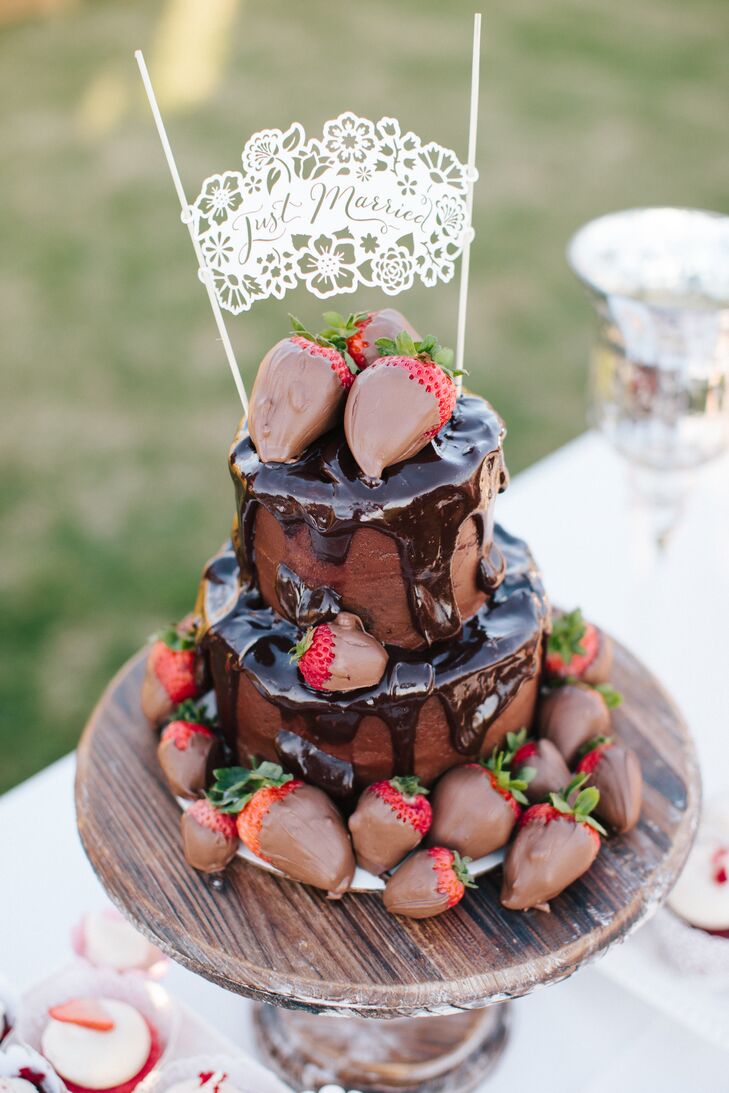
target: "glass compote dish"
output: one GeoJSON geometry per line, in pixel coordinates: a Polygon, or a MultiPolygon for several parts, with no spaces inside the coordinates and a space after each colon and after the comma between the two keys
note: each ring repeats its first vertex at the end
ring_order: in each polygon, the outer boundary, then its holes
{"type": "Polygon", "coordinates": [[[632,485],[648,513],[658,548],[663,548],[682,511],[695,469],[724,452],[729,444],[729,217],[704,211],[678,208],[645,208],[608,214],[585,225],[571,238],[566,255],[573,270],[589,291],[598,317],[597,337],[591,356],[591,400],[593,421],[630,464],[632,485]]]}

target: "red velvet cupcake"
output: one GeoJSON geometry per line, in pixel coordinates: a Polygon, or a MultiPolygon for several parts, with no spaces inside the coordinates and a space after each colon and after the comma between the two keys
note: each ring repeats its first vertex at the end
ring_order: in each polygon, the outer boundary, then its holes
{"type": "Polygon", "coordinates": [[[41,1050],[65,1083],[70,1093],[131,1093],[146,1075],[155,1067],[162,1055],[159,1034],[153,1025],[130,1003],[116,999],[105,998],[75,998],[50,1008],[48,1021],[41,1038],[41,1050]]]}

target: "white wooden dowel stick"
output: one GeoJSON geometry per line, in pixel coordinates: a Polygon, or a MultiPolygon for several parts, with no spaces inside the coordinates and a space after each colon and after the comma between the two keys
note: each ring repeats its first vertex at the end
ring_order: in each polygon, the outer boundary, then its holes
{"type": "Polygon", "coordinates": [[[248,414],[248,399],[234,353],[225,322],[200,244],[189,216],[189,207],[179,173],[161,115],[143,54],[140,49],[134,53],[164,153],[178,197],[183,215],[183,219],[187,226],[203,279],[216,323],[243,409],[244,415],[248,414]]]}
{"type": "MultiPolygon", "coordinates": [[[[474,182],[472,178],[469,183],[466,198],[466,218],[468,234],[462,251],[459,294],[456,352],[456,369],[462,370],[464,362],[469,273],[474,182]]],[[[471,173],[475,170],[476,160],[478,113],[480,54],[481,24],[481,13],[474,13],[474,20],[469,135],[467,163],[471,173]]],[[[458,394],[462,389],[462,376],[457,376],[456,383],[458,394]]]]}

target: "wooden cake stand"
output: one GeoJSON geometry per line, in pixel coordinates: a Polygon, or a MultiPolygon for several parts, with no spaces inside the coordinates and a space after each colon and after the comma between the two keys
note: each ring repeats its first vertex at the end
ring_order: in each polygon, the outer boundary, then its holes
{"type": "Polygon", "coordinates": [[[141,712],[139,697],[146,652],[139,653],[111,682],[90,720],[79,746],[76,786],[77,821],[85,850],[107,893],[138,929],[174,960],[224,988],[257,999],[256,1024],[263,1054],[281,1075],[299,1089],[333,1081],[362,1091],[469,1090],[481,1081],[502,1050],[506,1034],[504,1001],[565,977],[629,933],[661,903],[686,859],[698,817],[700,782],[694,749],[680,714],[654,678],[624,649],[617,645],[613,683],[624,695],[624,704],[613,713],[615,732],[640,755],[646,785],[640,825],[630,835],[607,840],[590,872],[552,903],[552,914],[508,912],[499,906],[500,867],[485,875],[456,908],[437,918],[418,922],[389,916],[378,894],[351,894],[332,904],[323,894],[235,859],[221,883],[197,874],[186,865],[181,852],[179,807],[165,785],[156,758],[156,737],[141,712]]]}

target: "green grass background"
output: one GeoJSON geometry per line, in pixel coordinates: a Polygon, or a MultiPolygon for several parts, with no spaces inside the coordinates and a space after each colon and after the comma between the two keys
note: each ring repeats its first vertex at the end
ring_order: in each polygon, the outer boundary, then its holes
{"type": "MultiPolygon", "coordinates": [[[[431,0],[362,0],[358,3],[280,0],[94,0],[0,27],[0,328],[2,332],[0,565],[0,791],[70,749],[107,678],[153,629],[190,608],[201,564],[228,530],[232,503],[225,456],[239,416],[236,398],[133,64],[132,48],[144,47],[154,76],[171,70],[177,90],[160,95],[170,133],[190,196],[207,173],[236,166],[245,137],[253,130],[299,120],[313,130],[346,107],[372,117],[395,112],[405,126],[465,153],[472,4],[431,0]],[[195,60],[195,38],[211,53],[202,12],[220,28],[206,87],[195,60]]],[[[584,376],[591,321],[589,307],[564,264],[564,244],[578,224],[606,210],[639,204],[673,203],[726,209],[729,174],[727,0],[494,0],[485,6],[479,162],[468,342],[469,384],[494,402],[509,423],[507,457],[514,472],[542,456],[584,428],[584,376]]],[[[235,348],[249,384],[265,348],[285,331],[288,306],[313,320],[317,302],[299,294],[231,320],[235,348]]],[[[453,342],[456,285],[412,291],[404,307],[415,323],[453,342]]],[[[374,296],[356,299],[356,307],[378,304],[374,296]]]]}

